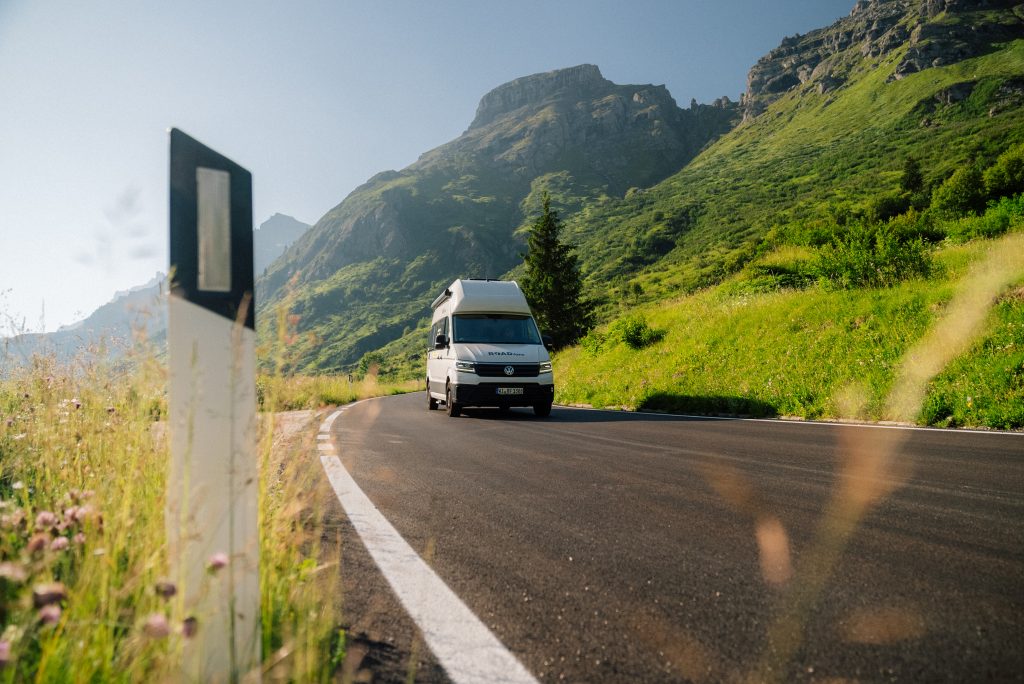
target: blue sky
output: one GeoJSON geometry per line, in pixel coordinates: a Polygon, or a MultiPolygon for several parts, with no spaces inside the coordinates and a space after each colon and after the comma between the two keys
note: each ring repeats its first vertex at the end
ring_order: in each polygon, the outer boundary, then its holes
{"type": "Polygon", "coordinates": [[[516,2],[397,0],[313,2],[110,0],[102,3],[0,0],[0,330],[52,330],[80,319],[120,291],[147,281],[167,262],[167,128],[177,126],[248,168],[254,174],[254,220],[258,224],[277,211],[312,224],[376,171],[404,167],[426,151],[458,136],[469,125],[481,95],[498,85],[524,75],[584,63],[597,63],[605,77],[618,83],[664,83],[681,105],[741,94],[749,67],[785,36],[827,25],[850,11],[854,0],[717,0],[521,0],[516,2]]]}

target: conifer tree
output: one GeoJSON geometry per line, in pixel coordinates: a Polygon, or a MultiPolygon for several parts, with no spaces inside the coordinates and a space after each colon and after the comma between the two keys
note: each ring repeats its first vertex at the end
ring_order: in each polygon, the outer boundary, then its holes
{"type": "Polygon", "coordinates": [[[543,198],[542,213],[531,225],[527,241],[528,251],[523,256],[527,272],[522,283],[522,288],[542,332],[552,338],[554,349],[574,343],[592,327],[594,321],[593,304],[582,296],[582,281],[577,265],[577,257],[572,252],[572,246],[564,244],[559,240],[562,224],[556,211],[550,207],[550,196],[546,192],[543,198]]]}

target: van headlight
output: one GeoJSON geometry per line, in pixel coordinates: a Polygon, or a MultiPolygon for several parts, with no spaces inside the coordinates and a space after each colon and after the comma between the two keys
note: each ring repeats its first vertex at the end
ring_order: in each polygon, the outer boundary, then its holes
{"type": "Polygon", "coordinates": [[[540,362],[539,369],[539,373],[545,373],[552,372],[552,364],[549,360],[545,362],[540,362]]]}
{"type": "Polygon", "coordinates": [[[475,373],[475,363],[468,361],[456,361],[456,367],[457,371],[469,372],[470,373],[475,373]]]}

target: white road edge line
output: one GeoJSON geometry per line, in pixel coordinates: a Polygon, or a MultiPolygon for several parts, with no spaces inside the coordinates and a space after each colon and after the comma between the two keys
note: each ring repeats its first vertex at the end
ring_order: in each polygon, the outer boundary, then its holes
{"type": "MultiPolygon", "coordinates": [[[[421,631],[426,643],[450,678],[458,684],[479,684],[502,682],[510,684],[538,684],[536,680],[479,619],[434,572],[386,519],[354,481],[337,456],[321,454],[320,460],[339,501],[370,554],[402,604],[421,631]]],[[[320,426],[320,435],[329,434],[331,427],[343,410],[331,414],[320,426]]]]}
{"type": "Polygon", "coordinates": [[[787,425],[803,425],[881,429],[938,432],[948,434],[996,435],[1024,437],[1024,431],[993,430],[962,428],[939,428],[923,426],[835,421],[774,418],[753,418],[691,414],[680,414],[649,411],[630,411],[555,404],[556,408],[595,412],[601,412],[631,415],[653,416],[667,418],[680,418],[706,420],[749,422],[763,422],[787,425]]]}

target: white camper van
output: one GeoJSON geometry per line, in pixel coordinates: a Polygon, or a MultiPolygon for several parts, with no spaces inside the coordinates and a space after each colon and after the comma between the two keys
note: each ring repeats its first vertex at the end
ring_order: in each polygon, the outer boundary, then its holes
{"type": "Polygon", "coordinates": [[[554,390],[550,357],[523,293],[514,281],[461,279],[455,281],[434,300],[427,363],[426,389],[429,409],[435,410],[444,402],[449,416],[458,416],[462,408],[468,406],[500,407],[531,406],[537,416],[548,416],[551,410],[554,390]]]}

